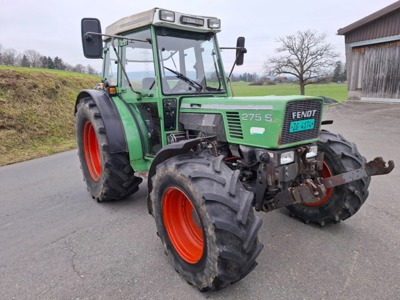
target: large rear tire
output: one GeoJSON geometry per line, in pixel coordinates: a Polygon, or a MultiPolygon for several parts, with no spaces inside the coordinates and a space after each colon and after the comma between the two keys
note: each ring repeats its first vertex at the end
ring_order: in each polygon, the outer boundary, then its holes
{"type": "MultiPolygon", "coordinates": [[[[337,223],[350,217],[358,211],[368,197],[368,189],[370,181],[370,176],[362,179],[329,189],[325,197],[319,202],[307,205],[294,205],[286,207],[292,215],[301,219],[306,223],[317,223],[323,226],[328,223],[337,223]]],[[[323,169],[320,173],[320,176],[325,178],[357,169],[366,164],[366,159],[360,154],[355,144],[348,141],[341,134],[335,134],[325,130],[321,130],[320,139],[318,143],[318,150],[324,152],[324,160],[323,169]]]]}
{"type": "Polygon", "coordinates": [[[96,104],[92,98],[88,97],[80,100],[77,106],[76,121],[76,127],[78,150],[78,155],[80,159],[81,167],[88,190],[94,199],[100,202],[105,201],[122,199],[138,191],[142,178],[136,177],[130,163],[128,153],[110,153],[107,135],[101,114],[96,104]]]}
{"type": "Polygon", "coordinates": [[[220,289],[245,277],[257,264],[255,260],[262,248],[257,235],[262,222],[254,213],[252,206],[253,194],[245,190],[238,178],[239,171],[232,171],[223,162],[223,156],[215,157],[205,153],[199,155],[189,153],[168,159],[157,166],[156,174],[151,178],[153,189],[150,195],[153,207],[153,213],[156,223],[158,234],[164,246],[165,251],[176,271],[182,275],[188,283],[195,286],[202,291],[220,289]]]}

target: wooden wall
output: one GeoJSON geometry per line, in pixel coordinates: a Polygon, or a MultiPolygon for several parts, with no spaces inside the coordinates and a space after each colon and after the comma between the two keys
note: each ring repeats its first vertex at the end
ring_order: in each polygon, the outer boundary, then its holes
{"type": "Polygon", "coordinates": [[[362,99],[360,97],[373,98],[381,98],[400,99],[400,41],[395,42],[351,48],[348,44],[346,50],[346,58],[348,77],[348,83],[349,99],[354,100],[362,99]]]}

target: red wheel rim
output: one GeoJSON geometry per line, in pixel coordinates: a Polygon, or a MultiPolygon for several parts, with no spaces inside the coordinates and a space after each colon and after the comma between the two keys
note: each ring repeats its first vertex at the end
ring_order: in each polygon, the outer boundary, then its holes
{"type": "Polygon", "coordinates": [[[163,221],[170,241],[178,254],[183,260],[190,264],[196,264],[201,260],[204,250],[204,240],[201,223],[197,213],[193,205],[187,196],[180,190],[176,188],[169,188],[165,193],[163,197],[162,208],[163,221]]]}
{"type": "MultiPolygon", "coordinates": [[[[308,203],[304,204],[307,206],[311,206],[315,207],[316,206],[320,206],[326,203],[329,199],[332,194],[333,190],[333,188],[328,188],[326,192],[326,194],[324,198],[317,202],[312,203],[308,203]]],[[[323,164],[323,168],[321,171],[321,175],[323,178],[327,178],[333,176],[333,175],[330,169],[324,160],[323,164]]]]}
{"type": "Polygon", "coordinates": [[[91,176],[94,181],[98,181],[101,175],[101,165],[100,152],[97,137],[93,126],[91,122],[87,121],[84,126],[84,138],[83,136],[84,148],[85,158],[88,169],[91,176]]]}

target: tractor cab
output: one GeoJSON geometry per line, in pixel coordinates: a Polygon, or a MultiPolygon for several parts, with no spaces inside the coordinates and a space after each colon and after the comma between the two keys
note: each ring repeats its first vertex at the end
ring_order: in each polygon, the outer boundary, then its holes
{"type": "Polygon", "coordinates": [[[202,17],[194,17],[160,9],[156,9],[145,13],[125,18],[107,27],[106,31],[104,55],[105,59],[103,81],[119,87],[120,92],[127,93],[126,98],[140,99],[143,95],[147,98],[171,95],[186,95],[216,93],[220,94],[226,92],[223,69],[220,59],[216,38],[216,34],[220,29],[220,21],[214,18],[202,17]],[[118,64],[118,56],[121,60],[123,68],[118,64]],[[115,35],[120,35],[124,38],[115,39],[115,35]],[[144,19],[150,21],[139,23],[137,22],[144,19]]]}
{"type": "MultiPolygon", "coordinates": [[[[143,120],[138,119],[139,126],[143,127],[141,131],[147,133],[143,137],[145,155],[152,156],[164,146],[173,141],[183,139],[178,118],[181,99],[188,97],[224,97],[228,96],[227,80],[222,62],[216,35],[221,29],[221,23],[219,19],[212,17],[195,16],[157,8],[122,19],[106,27],[105,34],[101,33],[100,22],[96,19],[82,19],[82,38],[85,57],[90,58],[104,58],[102,81],[101,87],[112,97],[117,97],[121,98],[140,114],[143,120]]],[[[244,38],[239,38],[239,45],[230,49],[237,49],[237,64],[243,63],[244,45],[244,38]]]]}

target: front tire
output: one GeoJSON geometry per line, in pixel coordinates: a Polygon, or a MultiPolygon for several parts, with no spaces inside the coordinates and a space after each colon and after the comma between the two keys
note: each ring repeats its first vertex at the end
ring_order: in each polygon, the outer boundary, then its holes
{"type": "MultiPolygon", "coordinates": [[[[307,205],[293,205],[287,207],[291,215],[295,216],[301,219],[306,223],[317,223],[323,226],[329,223],[337,223],[350,217],[356,213],[367,199],[369,193],[368,189],[371,177],[368,177],[339,186],[327,190],[327,194],[321,201],[307,205]]],[[[332,133],[326,130],[321,130],[320,139],[318,143],[318,150],[324,152],[323,168],[319,175],[325,178],[357,169],[365,165],[366,160],[359,152],[355,144],[348,141],[342,135],[332,133]]]]}
{"type": "Polygon", "coordinates": [[[254,213],[252,206],[253,194],[244,189],[238,178],[239,171],[233,172],[223,162],[223,156],[215,157],[205,153],[198,155],[190,153],[171,158],[158,165],[156,173],[151,180],[153,189],[150,195],[153,207],[153,215],[155,219],[158,233],[169,259],[177,272],[181,274],[188,283],[195,286],[202,291],[220,289],[245,277],[256,265],[255,259],[262,250],[262,246],[259,242],[257,234],[263,222],[254,213]]]}
{"type": "Polygon", "coordinates": [[[100,202],[103,201],[117,200],[122,199],[138,191],[142,178],[136,177],[130,163],[128,153],[124,152],[120,153],[110,153],[108,139],[101,113],[93,99],[89,97],[80,100],[77,106],[76,121],[76,127],[78,151],[81,167],[88,190],[94,199],[100,202]]]}

